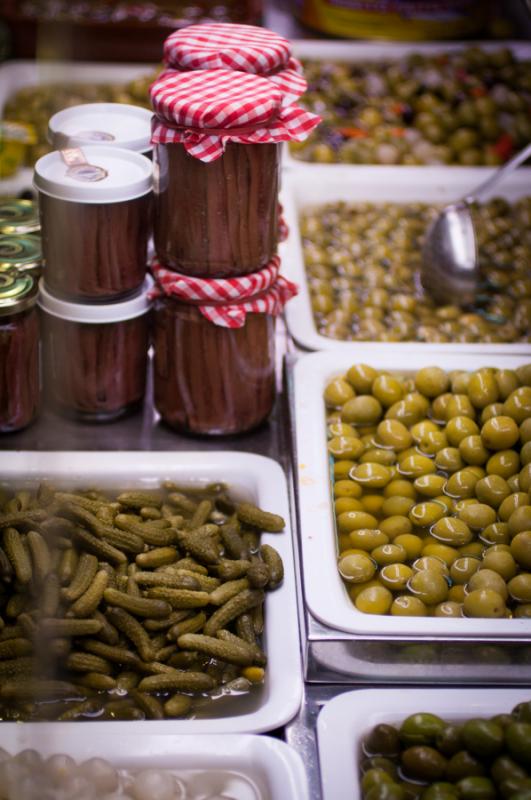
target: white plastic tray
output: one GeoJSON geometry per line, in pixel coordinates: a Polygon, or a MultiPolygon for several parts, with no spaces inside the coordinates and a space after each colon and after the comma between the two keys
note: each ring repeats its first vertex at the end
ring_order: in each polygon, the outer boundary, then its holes
{"type": "MultiPolygon", "coordinates": [[[[6,62],[0,66],[0,117],[4,117],[3,110],[7,99],[23,88],[60,82],[69,83],[87,83],[94,84],[127,83],[152,72],[157,68],[155,64],[126,64],[104,63],[37,61],[20,59],[6,62]]],[[[33,172],[31,168],[23,167],[14,176],[0,181],[0,195],[16,195],[20,192],[31,189],[33,172]]]]}
{"type": "MultiPolygon", "coordinates": [[[[485,176],[484,168],[450,169],[446,167],[406,167],[365,166],[356,168],[355,178],[349,181],[347,173],[326,171],[315,173],[306,171],[286,172],[283,182],[282,199],[285,218],[290,230],[289,236],[280,249],[284,275],[299,284],[301,293],[287,304],[285,313],[289,332],[300,346],[309,350],[329,350],[355,354],[363,360],[381,352],[409,352],[456,353],[470,352],[500,354],[531,354],[531,343],[502,344],[456,343],[431,344],[418,342],[385,343],[377,342],[350,342],[337,340],[321,335],[315,326],[306,276],[299,223],[299,217],[302,210],[340,200],[348,202],[398,203],[421,202],[444,204],[458,199],[480,184],[485,176]]],[[[531,193],[531,168],[522,168],[507,179],[491,194],[513,200],[531,193]]]]}
{"type": "MultiPolygon", "coordinates": [[[[264,644],[268,660],[265,683],[259,700],[255,701],[255,706],[231,715],[230,704],[223,701],[224,716],[215,717],[216,700],[213,704],[213,717],[203,719],[126,722],[97,722],[25,723],[25,729],[35,725],[39,731],[59,727],[73,733],[80,727],[96,741],[100,735],[120,736],[124,733],[156,734],[211,733],[256,733],[274,729],[284,724],[294,716],[300,706],[302,691],[302,682],[292,540],[286,479],[280,466],[272,460],[259,455],[230,452],[11,452],[0,461],[0,484],[35,485],[40,478],[47,478],[56,486],[73,486],[102,485],[108,488],[158,486],[163,479],[199,485],[222,480],[228,484],[235,496],[250,499],[265,509],[282,515],[286,521],[285,533],[279,534],[263,534],[263,542],[272,544],[279,552],[284,562],[285,574],[284,581],[278,589],[266,594],[264,644]]],[[[18,723],[0,723],[0,730],[11,729],[12,737],[19,728],[18,723]]]]}
{"type": "MultiPolygon", "coordinates": [[[[443,52],[456,52],[476,45],[487,51],[495,51],[507,46],[519,60],[531,59],[531,43],[519,40],[499,42],[487,41],[436,41],[427,43],[407,42],[357,42],[346,40],[293,40],[293,53],[298,59],[337,61],[352,63],[363,61],[398,60],[412,53],[433,54],[443,52]]],[[[312,162],[306,162],[292,157],[286,144],[283,157],[285,166],[291,169],[302,170],[311,170],[315,177],[320,173],[348,175],[350,180],[354,180],[358,169],[357,165],[347,165],[339,163],[325,165],[312,162]]],[[[466,172],[468,167],[452,166],[452,170],[466,172]]],[[[488,168],[479,168],[485,175],[488,168]]]]}
{"type": "MultiPolygon", "coordinates": [[[[361,361],[360,354],[354,350],[350,354],[330,352],[316,353],[304,356],[294,366],[294,402],[296,437],[296,477],[300,510],[300,532],[305,598],[311,614],[327,626],[350,633],[390,637],[425,636],[433,639],[459,637],[497,639],[531,637],[531,619],[451,619],[430,617],[382,616],[362,613],[355,608],[340,578],[337,568],[336,534],[328,462],[325,408],[322,397],[325,386],[335,376],[344,374],[351,365],[361,361]]],[[[437,356],[405,352],[399,358],[384,348],[368,362],[373,367],[403,374],[411,373],[422,367],[435,364],[444,369],[474,370],[484,366],[495,366],[511,369],[526,362],[525,358],[510,357],[486,358],[475,355],[437,356]]]]}
{"type": "Polygon", "coordinates": [[[497,689],[384,689],[356,690],[338,695],[324,705],[317,719],[317,732],[323,800],[360,800],[361,792],[358,771],[358,755],[362,739],[373,726],[382,723],[398,723],[414,712],[431,712],[445,719],[457,721],[475,717],[486,717],[509,711],[517,704],[530,699],[531,693],[525,690],[497,689]]]}
{"type": "Polygon", "coordinates": [[[279,740],[264,736],[236,735],[225,736],[204,734],[200,737],[150,734],[141,737],[129,734],[114,736],[113,726],[96,736],[89,735],[84,725],[67,732],[59,725],[52,728],[44,724],[40,726],[17,725],[15,732],[6,731],[6,725],[0,726],[0,745],[13,755],[27,748],[36,749],[44,757],[59,753],[68,754],[78,762],[97,757],[106,758],[115,768],[137,770],[151,768],[172,770],[178,775],[180,771],[210,770],[238,772],[248,778],[257,790],[256,800],[308,800],[308,787],[302,759],[290,746],[279,740]]]}

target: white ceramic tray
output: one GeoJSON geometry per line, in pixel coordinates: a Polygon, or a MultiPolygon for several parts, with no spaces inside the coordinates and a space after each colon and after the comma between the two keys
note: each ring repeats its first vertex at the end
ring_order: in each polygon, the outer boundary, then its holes
{"type": "MultiPolygon", "coordinates": [[[[236,497],[247,498],[266,509],[282,515],[286,521],[285,533],[279,534],[263,534],[262,542],[272,544],[279,552],[284,562],[285,576],[280,588],[266,595],[264,647],[268,660],[265,683],[259,698],[241,707],[238,715],[231,713],[231,703],[223,702],[223,716],[215,716],[216,700],[213,704],[213,716],[199,719],[127,722],[96,722],[26,723],[25,728],[35,724],[40,731],[45,725],[75,732],[80,725],[95,740],[108,729],[114,737],[133,732],[143,735],[166,733],[256,733],[274,729],[284,724],[296,714],[301,702],[302,682],[292,540],[286,479],[279,463],[259,455],[231,452],[11,452],[0,457],[0,485],[36,485],[40,478],[47,478],[57,486],[72,486],[103,485],[107,488],[134,487],[156,487],[165,478],[188,484],[201,485],[222,480],[227,483],[236,497]]],[[[0,731],[10,727],[13,736],[20,725],[8,722],[0,724],[0,731]]]]}
{"type": "MultiPolygon", "coordinates": [[[[7,99],[23,88],[61,82],[68,83],[88,83],[92,84],[127,83],[152,72],[157,68],[154,64],[126,64],[104,63],[37,61],[20,59],[6,62],[0,65],[0,117],[4,117],[3,110],[7,99]]],[[[0,181],[0,195],[15,195],[22,191],[31,189],[33,170],[26,167],[19,170],[14,176],[0,181]]]]}
{"type": "MultiPolygon", "coordinates": [[[[427,43],[415,42],[367,42],[316,40],[296,40],[292,42],[294,55],[299,59],[312,60],[341,61],[349,63],[364,61],[398,60],[412,53],[434,54],[444,52],[456,52],[476,45],[487,51],[495,51],[508,46],[518,60],[531,59],[531,43],[519,40],[499,42],[487,41],[435,41],[427,43]]],[[[286,144],[283,157],[285,166],[291,169],[302,170],[311,170],[315,177],[321,173],[334,173],[344,175],[354,180],[358,169],[357,165],[333,164],[326,165],[294,159],[290,154],[286,144]]],[[[452,171],[465,172],[468,167],[452,166],[452,171]]],[[[488,168],[479,168],[485,175],[488,168]]]]}
{"type": "Polygon", "coordinates": [[[373,726],[382,723],[399,723],[409,715],[418,711],[434,713],[445,719],[457,721],[475,717],[486,717],[511,710],[517,703],[531,699],[531,691],[504,689],[388,689],[384,688],[354,691],[337,695],[324,706],[317,719],[317,733],[323,800],[360,800],[361,794],[358,772],[358,755],[363,738],[373,726]]]}
{"type": "MultiPolygon", "coordinates": [[[[502,344],[458,343],[431,344],[418,342],[385,343],[377,342],[349,342],[337,340],[321,335],[315,326],[306,276],[299,223],[299,217],[302,210],[341,200],[348,202],[392,202],[397,203],[420,202],[444,204],[462,197],[481,182],[485,176],[484,168],[472,168],[451,170],[447,167],[406,167],[364,166],[356,168],[355,179],[349,180],[345,173],[327,171],[317,174],[306,171],[286,172],[283,182],[282,199],[285,218],[290,230],[289,236],[280,249],[284,275],[299,284],[300,294],[287,304],[285,314],[290,333],[300,346],[309,350],[328,350],[357,353],[359,358],[368,358],[381,352],[411,352],[454,353],[470,352],[500,354],[531,354],[531,343],[502,344]]],[[[512,200],[531,194],[531,168],[522,168],[497,187],[494,194],[512,200]]]]}
{"type": "MultiPolygon", "coordinates": [[[[265,736],[235,735],[222,736],[205,734],[200,737],[150,734],[141,737],[129,734],[114,736],[112,727],[96,736],[89,736],[84,725],[77,726],[75,730],[65,732],[62,725],[51,727],[45,723],[40,726],[18,725],[14,733],[6,732],[5,725],[0,726],[0,745],[13,755],[27,748],[36,749],[44,757],[59,753],[68,754],[78,762],[97,757],[105,758],[117,769],[138,770],[151,768],[172,770],[176,774],[214,769],[220,778],[223,772],[238,773],[252,783],[244,795],[246,799],[261,800],[308,800],[308,787],[302,759],[295,750],[282,741],[265,736]]],[[[211,789],[219,792],[224,788],[222,779],[211,789]]]]}
{"type": "MultiPolygon", "coordinates": [[[[472,638],[503,639],[522,637],[531,639],[531,619],[448,619],[364,614],[354,607],[340,578],[337,568],[336,536],[328,462],[325,409],[322,397],[325,386],[334,377],[345,373],[352,364],[362,361],[355,349],[351,353],[323,352],[303,356],[294,366],[294,405],[296,436],[296,478],[299,501],[301,546],[305,599],[311,615],[331,628],[357,634],[391,637],[472,638]]],[[[422,367],[435,364],[444,369],[474,370],[484,366],[497,366],[511,369],[526,362],[526,358],[505,356],[496,359],[474,355],[449,356],[403,352],[401,358],[385,349],[368,361],[373,367],[403,374],[411,373],[422,367]]]]}

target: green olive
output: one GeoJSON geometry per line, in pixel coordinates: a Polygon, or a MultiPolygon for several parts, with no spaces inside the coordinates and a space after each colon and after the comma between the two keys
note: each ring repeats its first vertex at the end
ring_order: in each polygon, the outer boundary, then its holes
{"type": "Polygon", "coordinates": [[[450,383],[449,377],[445,371],[438,367],[428,367],[418,370],[415,376],[415,385],[418,391],[426,397],[433,398],[444,393],[448,390],[450,383]]]}
{"type": "Polygon", "coordinates": [[[521,490],[527,492],[531,492],[531,464],[527,463],[520,471],[518,475],[518,485],[521,490]]]}
{"type": "Polygon", "coordinates": [[[430,419],[423,419],[410,427],[410,432],[416,444],[419,444],[429,433],[437,433],[440,431],[440,427],[430,419]]]}
{"type": "Polygon", "coordinates": [[[386,486],[383,493],[386,498],[393,496],[397,496],[414,499],[416,498],[416,494],[415,489],[411,483],[407,480],[402,478],[395,478],[386,486]]]}
{"type": "Polygon", "coordinates": [[[526,604],[531,603],[531,573],[520,573],[510,580],[507,585],[508,592],[512,599],[520,603],[526,604]]]}
{"type": "Polygon", "coordinates": [[[484,555],[482,561],[482,569],[486,569],[491,570],[497,573],[506,581],[510,580],[517,573],[517,565],[513,556],[510,552],[490,549],[484,555]]]}
{"type": "Polygon", "coordinates": [[[501,450],[491,456],[486,465],[487,474],[496,474],[508,480],[513,475],[518,472],[520,465],[519,457],[518,453],[513,450],[501,450]]]}
{"type": "Polygon", "coordinates": [[[415,500],[409,497],[395,496],[390,496],[385,499],[381,508],[381,512],[384,517],[400,516],[404,516],[408,514],[411,507],[415,504],[415,500]]]}
{"type": "Polygon", "coordinates": [[[501,618],[505,616],[506,608],[503,597],[498,593],[491,589],[477,589],[465,595],[463,606],[464,615],[470,617],[501,618]]]}
{"type": "Polygon", "coordinates": [[[440,450],[435,457],[435,465],[438,469],[448,473],[453,473],[462,469],[465,465],[459,449],[452,447],[447,447],[440,450]]]}
{"type": "Polygon", "coordinates": [[[379,524],[380,530],[388,536],[392,542],[398,535],[411,533],[412,529],[412,525],[410,520],[408,517],[401,515],[394,515],[385,517],[379,524]]]}
{"type": "Polygon", "coordinates": [[[350,531],[349,536],[351,546],[369,552],[373,551],[375,548],[388,543],[388,538],[381,530],[370,528],[361,528],[350,531]]]}
{"type": "Polygon", "coordinates": [[[449,760],[447,766],[446,776],[447,780],[455,783],[464,778],[471,776],[481,776],[485,774],[485,768],[480,760],[471,754],[466,750],[461,750],[453,754],[449,760]]]}
{"type": "Polygon", "coordinates": [[[414,525],[425,527],[429,527],[447,514],[447,509],[442,505],[440,503],[427,501],[417,504],[410,509],[409,514],[409,518],[414,525]]]}
{"type": "Polygon", "coordinates": [[[527,570],[531,570],[531,530],[523,531],[512,538],[510,545],[510,550],[515,560],[522,569],[527,570]]]}
{"type": "Polygon", "coordinates": [[[419,449],[423,454],[434,456],[442,449],[448,447],[448,441],[444,431],[437,430],[439,431],[429,431],[423,436],[418,444],[419,449]]]}
{"type": "Polygon", "coordinates": [[[401,763],[404,774],[415,780],[431,781],[442,779],[445,775],[447,763],[446,758],[435,749],[426,745],[416,745],[405,750],[401,753],[401,763]]]}
{"type": "Polygon", "coordinates": [[[455,601],[448,600],[435,606],[434,611],[434,616],[445,618],[460,618],[462,615],[462,604],[455,601]]]}
{"type": "Polygon", "coordinates": [[[525,419],[521,422],[519,426],[520,436],[520,440],[522,444],[524,444],[529,441],[531,441],[531,417],[525,419]]]}
{"type": "Polygon", "coordinates": [[[401,545],[406,551],[408,561],[412,561],[418,558],[422,552],[423,544],[421,537],[413,534],[399,534],[394,540],[395,543],[401,545]]]}
{"type": "Polygon", "coordinates": [[[373,383],[379,373],[373,368],[364,364],[353,365],[347,372],[346,378],[357,393],[364,394],[370,392],[373,383]]]}
{"type": "Polygon", "coordinates": [[[443,517],[432,526],[431,533],[434,537],[444,543],[454,546],[461,546],[466,544],[472,540],[473,535],[468,525],[462,519],[447,517],[443,517]]]}
{"type": "Polygon", "coordinates": [[[420,599],[428,605],[435,605],[444,601],[447,599],[449,587],[447,580],[441,573],[434,570],[420,570],[411,577],[408,583],[408,589],[412,594],[420,599]]]}
{"type": "Polygon", "coordinates": [[[515,509],[507,520],[510,534],[513,538],[517,534],[524,531],[531,531],[531,505],[521,505],[515,509]]]}
{"type": "Polygon", "coordinates": [[[481,438],[486,448],[493,450],[506,450],[512,447],[519,439],[519,429],[514,419],[508,416],[496,416],[486,421],[481,429],[481,438]]]}
{"type": "Polygon", "coordinates": [[[482,503],[486,503],[494,508],[498,508],[501,503],[511,492],[506,480],[498,475],[492,474],[481,479],[476,483],[475,490],[477,499],[482,503]]]}
{"type": "Polygon", "coordinates": [[[483,529],[487,526],[493,524],[496,520],[496,511],[486,504],[473,502],[460,509],[458,512],[459,519],[466,523],[472,530],[479,530],[483,529]]]}
{"type": "Polygon", "coordinates": [[[359,498],[362,493],[361,487],[355,482],[349,479],[344,479],[335,481],[334,486],[334,497],[344,497],[359,498]]]}
{"type": "Polygon", "coordinates": [[[504,400],[516,389],[517,389],[520,383],[517,372],[507,369],[498,369],[496,372],[494,377],[497,385],[500,399],[504,400]]]}
{"type": "Polygon", "coordinates": [[[518,425],[531,416],[531,387],[527,386],[521,386],[511,393],[504,403],[504,412],[515,421],[518,425]]]}
{"type": "Polygon", "coordinates": [[[355,428],[349,425],[344,423],[339,422],[337,423],[333,423],[328,426],[328,433],[331,438],[336,437],[353,437],[357,438],[357,434],[355,428]]]}
{"type": "Polygon", "coordinates": [[[419,598],[409,595],[399,595],[394,599],[390,609],[390,614],[394,616],[426,616],[428,612],[426,604],[419,598]]]}
{"type": "Polygon", "coordinates": [[[464,722],[461,732],[462,738],[464,745],[469,752],[478,757],[483,759],[492,759],[499,755],[503,749],[504,745],[504,732],[502,727],[493,721],[486,719],[476,718],[478,719],[469,719],[464,722]]]}
{"type": "Polygon", "coordinates": [[[481,563],[478,558],[467,556],[462,556],[453,562],[450,568],[450,576],[454,584],[466,584],[472,576],[480,567],[481,563]]]}
{"type": "Polygon", "coordinates": [[[355,530],[362,529],[373,529],[377,527],[377,519],[372,515],[362,511],[354,511],[350,512],[346,512],[340,515],[337,520],[338,528],[341,533],[348,533],[355,530]]]}
{"type": "Polygon", "coordinates": [[[437,781],[426,787],[422,792],[420,796],[420,800],[458,800],[458,792],[456,787],[450,783],[441,781],[437,781]]]}
{"type": "MultiPolygon", "coordinates": [[[[426,571],[435,571],[445,576],[449,576],[449,571],[445,561],[435,556],[423,555],[423,556],[415,560],[412,565],[415,572],[426,571]]],[[[424,550],[425,545],[423,545],[424,550]]]]}
{"type": "Polygon", "coordinates": [[[382,405],[387,408],[401,399],[404,393],[403,386],[401,382],[392,376],[381,374],[373,382],[371,389],[372,395],[377,398],[382,405]]]}
{"type": "Polygon", "coordinates": [[[442,718],[435,714],[424,712],[419,712],[410,715],[403,720],[398,730],[399,738],[404,747],[410,747],[416,745],[431,745],[435,742],[436,738],[444,728],[446,724],[442,718]]]}
{"type": "Polygon", "coordinates": [[[508,544],[510,541],[510,537],[508,524],[503,522],[496,522],[487,526],[479,535],[479,539],[487,545],[508,544]]]}
{"type": "Polygon", "coordinates": [[[508,597],[508,592],[506,584],[504,580],[499,573],[491,569],[485,568],[482,562],[480,569],[471,576],[466,588],[469,593],[481,589],[489,589],[494,591],[501,596],[505,602],[508,597]]]}
{"type": "Polygon", "coordinates": [[[488,459],[490,454],[484,445],[481,436],[477,435],[473,435],[464,438],[459,445],[459,451],[463,459],[467,464],[478,465],[484,464],[488,459]]]}
{"type": "MultiPolygon", "coordinates": [[[[503,522],[508,522],[515,512],[521,508],[528,509],[529,497],[526,492],[514,492],[502,501],[498,509],[498,516],[503,522]]],[[[519,524],[525,523],[523,527],[520,527],[520,531],[528,528],[529,514],[529,510],[525,510],[514,517],[512,528],[509,526],[510,533],[514,533],[519,532],[518,528],[519,524]]]]}
{"type": "Polygon", "coordinates": [[[389,772],[380,768],[372,768],[367,770],[363,776],[361,781],[361,785],[364,795],[374,787],[385,783],[389,784],[393,782],[393,776],[389,774],[389,772]]]}
{"type": "MultiPolygon", "coordinates": [[[[423,541],[422,557],[433,557],[443,562],[449,568],[459,555],[459,553],[456,548],[443,544],[429,536],[427,536],[423,541]]],[[[449,574],[446,570],[444,574],[449,575],[449,574]]]]}
{"type": "Polygon", "coordinates": [[[479,428],[475,421],[469,417],[465,416],[455,416],[449,420],[444,429],[449,443],[451,446],[458,447],[461,441],[469,436],[476,435],[479,433],[479,428]]]}
{"type": "Polygon", "coordinates": [[[334,502],[334,507],[335,511],[338,516],[342,513],[352,511],[363,511],[363,506],[360,501],[354,498],[350,497],[338,497],[334,502]]]}
{"type": "Polygon", "coordinates": [[[485,407],[482,411],[480,417],[480,421],[482,425],[488,420],[494,417],[504,415],[504,408],[503,403],[494,403],[485,407]]]}
{"type": "Polygon", "coordinates": [[[367,754],[372,754],[386,756],[395,756],[399,754],[400,750],[400,741],[398,731],[393,725],[383,723],[375,726],[363,740],[363,751],[367,754]]]}
{"type": "Polygon", "coordinates": [[[413,425],[421,420],[425,415],[424,407],[414,402],[407,402],[405,397],[388,408],[385,414],[385,419],[395,419],[407,426],[413,425]]]}
{"type": "Polygon", "coordinates": [[[413,485],[419,494],[433,498],[434,498],[441,494],[446,484],[446,479],[444,476],[433,474],[424,474],[415,479],[413,485]]]}
{"type": "Polygon", "coordinates": [[[327,446],[330,453],[336,458],[357,459],[363,451],[363,445],[360,439],[356,437],[337,436],[330,439],[327,446]]]}
{"type": "Polygon", "coordinates": [[[404,548],[399,545],[388,543],[376,547],[371,552],[371,557],[376,561],[377,565],[381,567],[399,562],[406,562],[407,554],[404,548]]]}
{"type": "Polygon", "coordinates": [[[373,586],[363,590],[357,597],[355,601],[356,608],[363,613],[376,614],[380,615],[387,614],[393,601],[393,596],[391,592],[383,586],[373,586]]]}
{"type": "MultiPolygon", "coordinates": [[[[413,573],[412,569],[404,563],[398,562],[388,563],[382,567],[379,573],[379,579],[384,586],[392,591],[402,591],[406,589],[408,581],[411,577],[413,573]]],[[[374,550],[371,556],[375,557],[374,550]]]]}
{"type": "Polygon", "coordinates": [[[386,446],[398,451],[408,448],[412,442],[412,437],[408,429],[400,421],[393,419],[385,419],[379,423],[377,430],[377,435],[380,441],[386,446]]]}
{"type": "Polygon", "coordinates": [[[355,393],[349,383],[342,378],[336,378],[327,385],[324,391],[324,397],[326,405],[331,408],[341,408],[349,399],[353,398],[355,393]]]}
{"type": "Polygon", "coordinates": [[[360,463],[365,463],[369,462],[376,463],[391,467],[396,463],[396,453],[392,450],[379,447],[370,447],[364,451],[362,455],[359,458],[360,463]]]}
{"type": "Polygon", "coordinates": [[[349,473],[350,477],[365,487],[376,488],[383,488],[391,479],[391,473],[388,467],[381,464],[368,462],[360,464],[349,473]]]}
{"type": "Polygon", "coordinates": [[[406,800],[406,793],[404,787],[400,784],[393,782],[391,783],[383,783],[370,789],[365,796],[365,800],[406,800]]]}
{"type": "Polygon", "coordinates": [[[432,473],[436,472],[436,465],[431,458],[417,454],[408,456],[400,461],[399,466],[399,472],[403,475],[415,478],[432,473]]]}
{"type": "Polygon", "coordinates": [[[347,582],[360,583],[370,580],[376,572],[376,565],[372,559],[367,555],[359,554],[350,554],[340,558],[338,565],[338,569],[341,575],[347,582]]]}
{"type": "Polygon", "coordinates": [[[470,776],[460,780],[457,784],[458,795],[461,800],[496,800],[497,796],[496,788],[492,780],[484,776],[470,776]]]}
{"type": "Polygon", "coordinates": [[[381,405],[377,399],[371,395],[359,395],[348,400],[343,406],[341,412],[341,417],[344,422],[360,425],[375,424],[380,420],[383,410],[381,405]]]}
{"type": "Polygon", "coordinates": [[[527,769],[531,768],[531,723],[527,722],[515,722],[507,728],[505,732],[506,742],[507,748],[512,758],[521,766],[527,769]]]}
{"type": "Polygon", "coordinates": [[[493,375],[480,370],[472,374],[469,381],[467,393],[470,400],[475,407],[481,409],[488,405],[497,401],[499,396],[499,391],[497,383],[493,375]]]}
{"type": "Polygon", "coordinates": [[[451,497],[460,498],[472,498],[475,494],[475,486],[480,479],[470,466],[463,469],[459,470],[451,475],[446,482],[444,489],[445,493],[451,497]]]}
{"type": "Polygon", "coordinates": [[[449,420],[454,417],[461,416],[469,417],[473,419],[475,418],[475,410],[468,396],[464,394],[453,394],[448,402],[446,409],[446,419],[449,420]]]}
{"type": "Polygon", "coordinates": [[[440,422],[448,421],[448,416],[447,412],[449,403],[453,395],[451,392],[447,392],[440,395],[433,400],[432,407],[432,411],[433,419],[440,422]]]}
{"type": "Polygon", "coordinates": [[[460,750],[462,750],[461,726],[456,724],[446,723],[444,728],[435,736],[435,746],[441,753],[447,757],[451,757],[460,750]]]}

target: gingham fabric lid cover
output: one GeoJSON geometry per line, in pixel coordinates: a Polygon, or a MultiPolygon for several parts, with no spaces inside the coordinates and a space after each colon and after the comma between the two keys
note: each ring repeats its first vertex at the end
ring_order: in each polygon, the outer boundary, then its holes
{"type": "Polygon", "coordinates": [[[174,32],[164,42],[164,61],[169,67],[179,70],[229,69],[266,76],[283,90],[286,104],[296,101],[306,90],[307,84],[303,76],[301,63],[291,55],[291,45],[288,40],[270,30],[255,26],[224,23],[215,23],[189,26],[174,32]]]}
{"type": "Polygon", "coordinates": [[[288,301],[298,293],[298,286],[279,275],[280,265],[280,258],[275,255],[266,266],[255,272],[235,278],[225,279],[205,279],[188,276],[165,268],[154,258],[151,264],[151,270],[156,281],[156,286],[151,293],[151,297],[169,296],[198,306],[199,310],[204,317],[217,326],[229,328],[239,328],[244,326],[247,313],[263,313],[275,316],[279,315],[288,301]]]}
{"type": "Polygon", "coordinates": [[[303,141],[321,120],[318,116],[295,105],[283,105],[284,96],[281,88],[261,76],[236,71],[216,69],[187,72],[166,71],[150,86],[150,96],[155,115],[152,130],[152,142],[156,144],[183,143],[189,154],[205,162],[213,161],[222,155],[227,141],[243,143],[273,143],[292,140],[303,141]]]}

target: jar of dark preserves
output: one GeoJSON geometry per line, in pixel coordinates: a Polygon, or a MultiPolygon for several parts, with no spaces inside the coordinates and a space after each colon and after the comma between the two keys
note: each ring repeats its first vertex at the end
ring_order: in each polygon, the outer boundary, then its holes
{"type": "Polygon", "coordinates": [[[41,282],[40,287],[39,304],[43,312],[43,380],[45,396],[53,407],[68,416],[87,421],[110,421],[123,416],[142,405],[145,391],[149,334],[149,311],[151,303],[148,296],[153,280],[148,276],[141,291],[132,298],[118,303],[89,305],[67,302],[51,294],[41,282]]]}
{"type": "Polygon", "coordinates": [[[164,422],[181,431],[197,434],[219,435],[240,433],[256,427],[269,417],[275,398],[275,318],[297,290],[293,284],[278,276],[279,260],[277,256],[263,270],[240,279],[224,280],[191,279],[154,264],[153,269],[158,288],[154,306],[154,404],[164,422]]]}
{"type": "Polygon", "coordinates": [[[76,302],[94,301],[99,302],[115,301],[134,293],[142,286],[146,273],[147,247],[151,229],[152,162],[145,156],[122,148],[95,145],[83,147],[82,161],[68,165],[64,159],[72,150],[52,152],[39,159],[35,166],[34,184],[38,191],[46,286],[54,295],[76,302]]]}
{"type": "Polygon", "coordinates": [[[276,254],[278,238],[278,196],[281,141],[306,138],[320,119],[293,104],[285,105],[288,94],[282,86],[262,76],[232,69],[166,70],[150,88],[155,117],[153,128],[155,191],[154,240],[157,257],[160,262],[182,274],[214,278],[239,276],[262,269],[276,254]]]}
{"type": "Polygon", "coordinates": [[[39,407],[40,396],[39,375],[39,321],[36,306],[38,286],[31,276],[19,274],[15,271],[0,273],[0,432],[5,433],[19,430],[30,424],[36,417],[39,407]]]}

